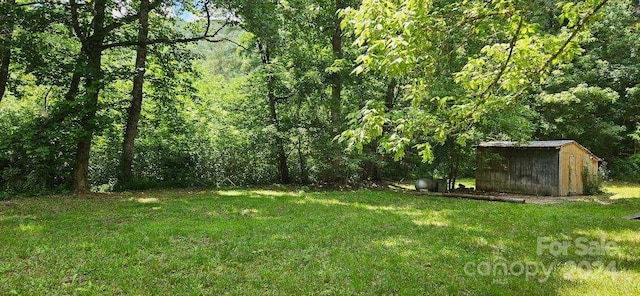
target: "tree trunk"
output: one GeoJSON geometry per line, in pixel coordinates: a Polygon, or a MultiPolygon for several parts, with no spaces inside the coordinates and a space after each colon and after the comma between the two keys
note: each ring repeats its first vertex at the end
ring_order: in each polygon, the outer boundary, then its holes
{"type": "Polygon", "coordinates": [[[273,124],[276,130],[276,150],[280,182],[284,184],[290,183],[289,170],[288,171],[287,156],[284,147],[284,142],[280,134],[280,129],[277,111],[277,106],[278,98],[275,93],[275,88],[272,70],[268,67],[271,63],[270,58],[270,44],[263,44],[260,40],[256,43],[260,52],[263,65],[267,66],[267,71],[265,80],[267,88],[268,103],[269,107],[271,124],[273,124]]]}
{"type": "MultiPolygon", "coordinates": [[[[331,79],[332,77],[331,95],[329,104],[332,129],[332,136],[338,136],[341,131],[341,103],[342,81],[342,77],[341,73],[333,73],[331,79]]],[[[342,41],[341,18],[336,14],[334,29],[331,42],[334,60],[343,59],[342,41]]],[[[335,149],[332,161],[332,169],[335,177],[335,181],[343,181],[344,177],[342,170],[341,160],[342,158],[342,150],[339,144],[336,144],[336,149],[335,149]]],[[[342,5],[342,0],[335,0],[336,11],[343,8],[342,5]]]]}
{"type": "Polygon", "coordinates": [[[91,149],[91,143],[96,126],[95,117],[97,112],[99,92],[102,86],[102,79],[101,60],[102,54],[101,43],[91,42],[100,46],[89,46],[87,52],[88,53],[87,72],[85,84],[86,92],[82,105],[80,124],[82,128],[82,135],[78,138],[75,163],[74,168],[74,191],[78,194],[84,194],[90,191],[88,171],[89,167],[89,160],[91,149]]]}
{"type": "Polygon", "coordinates": [[[302,135],[299,135],[298,139],[297,148],[298,158],[300,170],[300,183],[305,184],[309,183],[308,171],[307,173],[306,162],[306,158],[302,150],[302,135]]]}
{"type": "Polygon", "coordinates": [[[68,91],[65,95],[65,100],[69,101],[73,101],[78,92],[81,79],[83,74],[83,70],[85,59],[82,53],[78,58],[75,65],[68,91]]]}
{"type": "Polygon", "coordinates": [[[11,52],[13,33],[15,22],[15,0],[8,0],[8,3],[6,4],[8,13],[4,16],[4,20],[0,20],[4,23],[0,25],[0,54],[1,58],[0,65],[0,104],[5,94],[6,87],[9,77],[9,66],[11,58],[11,52]]]}
{"type": "Polygon", "coordinates": [[[86,38],[81,38],[83,45],[80,53],[86,57],[85,85],[86,93],[81,103],[82,109],[79,123],[82,128],[82,133],[79,137],[77,144],[76,156],[74,166],[73,179],[73,186],[75,194],[84,194],[90,192],[89,173],[89,160],[91,149],[91,144],[96,125],[95,118],[98,107],[98,99],[100,90],[102,86],[102,81],[103,75],[101,67],[101,60],[102,56],[104,39],[107,33],[104,28],[106,7],[106,0],[94,0],[94,16],[92,22],[93,34],[86,38]]]}
{"type": "Polygon", "coordinates": [[[303,152],[302,147],[303,133],[301,132],[302,126],[301,124],[302,120],[301,121],[302,98],[298,98],[297,102],[296,117],[298,121],[297,125],[298,129],[298,133],[297,150],[299,164],[300,172],[300,183],[307,184],[309,180],[306,165],[306,158],[303,152]]]}
{"type": "Polygon", "coordinates": [[[90,192],[90,185],[88,177],[89,158],[90,154],[91,146],[91,136],[87,135],[82,137],[78,140],[77,145],[76,155],[73,174],[73,186],[75,194],[85,194],[90,192]]]}
{"type": "MultiPolygon", "coordinates": [[[[364,162],[362,167],[363,171],[363,179],[369,179],[377,182],[382,181],[383,165],[383,156],[378,153],[377,150],[379,143],[373,142],[365,146],[366,151],[372,155],[371,159],[364,162]]],[[[386,112],[390,112],[393,108],[395,102],[397,81],[394,77],[388,82],[384,98],[385,102],[386,112]]],[[[392,127],[388,124],[384,124],[383,127],[383,133],[388,133],[392,127]]]]}
{"type": "Polygon", "coordinates": [[[271,119],[272,123],[276,129],[276,149],[278,161],[278,165],[280,177],[280,182],[284,184],[290,183],[290,180],[287,162],[287,156],[285,152],[283,140],[280,134],[279,122],[278,120],[276,107],[277,99],[274,92],[272,83],[268,83],[269,90],[268,91],[269,103],[269,107],[271,119]]]}
{"type": "Polygon", "coordinates": [[[142,107],[143,95],[144,76],[146,69],[146,63],[148,32],[148,22],[149,0],[141,0],[139,24],[138,40],[139,44],[136,51],[135,72],[133,80],[132,99],[128,114],[127,121],[124,133],[122,162],[121,165],[121,178],[120,182],[123,183],[130,181],[132,177],[132,169],[134,154],[135,139],[138,132],[138,124],[142,107]]]}
{"type": "Polygon", "coordinates": [[[389,112],[393,109],[396,95],[396,92],[395,92],[397,84],[397,80],[395,78],[391,78],[388,84],[387,85],[387,89],[385,95],[385,106],[387,110],[385,111],[389,112]]]}
{"type": "Polygon", "coordinates": [[[447,191],[451,191],[455,189],[456,182],[458,171],[459,164],[460,160],[459,153],[456,141],[452,136],[448,136],[445,145],[445,149],[447,150],[448,158],[448,174],[447,178],[448,180],[447,191]]]}

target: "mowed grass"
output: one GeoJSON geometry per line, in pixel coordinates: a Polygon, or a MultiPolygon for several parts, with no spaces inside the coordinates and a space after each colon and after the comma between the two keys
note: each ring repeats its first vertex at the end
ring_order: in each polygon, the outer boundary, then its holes
{"type": "Polygon", "coordinates": [[[631,183],[618,181],[613,181],[611,182],[607,182],[604,188],[605,194],[610,195],[610,199],[631,198],[640,198],[640,184],[631,183]]]}
{"type": "Polygon", "coordinates": [[[46,197],[0,202],[0,294],[40,295],[57,294],[206,294],[273,294],[288,295],[311,294],[420,294],[585,295],[640,295],[640,221],[628,221],[621,217],[640,211],[640,199],[618,199],[607,204],[580,202],[544,205],[502,203],[420,196],[390,191],[319,192],[307,193],[290,190],[246,190],[169,191],[97,196],[92,198],[46,197]],[[571,244],[566,253],[554,254],[545,248],[537,250],[539,236],[571,244]],[[606,251],[583,255],[574,241],[579,238],[595,243],[609,243],[606,251]],[[548,278],[542,270],[542,266],[551,271],[548,278]],[[493,268],[504,263],[508,270],[493,268]],[[575,267],[570,262],[589,263],[575,267]],[[530,271],[524,274],[519,266],[524,266],[530,271]]]}

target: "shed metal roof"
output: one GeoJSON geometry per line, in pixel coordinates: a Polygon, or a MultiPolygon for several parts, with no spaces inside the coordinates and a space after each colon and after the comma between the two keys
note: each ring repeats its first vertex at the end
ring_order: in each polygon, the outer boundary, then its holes
{"type": "Polygon", "coordinates": [[[480,143],[477,147],[497,148],[556,148],[558,149],[563,146],[574,143],[579,147],[588,153],[600,162],[602,159],[598,157],[585,147],[581,145],[573,140],[552,140],[550,141],[531,141],[522,143],[510,141],[494,141],[484,142],[480,143]]]}
{"type": "Polygon", "coordinates": [[[576,142],[572,140],[554,140],[552,141],[531,141],[522,143],[510,141],[496,141],[484,142],[478,145],[480,147],[493,147],[508,148],[512,147],[531,148],[558,148],[565,145],[576,142]]]}

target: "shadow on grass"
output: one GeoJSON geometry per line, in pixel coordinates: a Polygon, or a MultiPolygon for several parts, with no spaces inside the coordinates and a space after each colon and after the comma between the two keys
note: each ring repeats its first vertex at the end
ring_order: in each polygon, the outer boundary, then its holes
{"type": "MultiPolygon", "coordinates": [[[[30,201],[10,209],[0,209],[0,255],[2,278],[0,292],[71,292],[83,289],[96,292],[138,294],[196,293],[367,294],[508,294],[521,293],[544,294],[571,293],[590,289],[607,292],[607,284],[581,276],[566,277],[574,271],[557,267],[547,279],[540,272],[530,277],[522,274],[485,272],[477,268],[480,264],[497,262],[516,263],[559,264],[583,258],[572,253],[565,256],[537,255],[537,239],[542,236],[558,240],[572,240],[579,236],[595,239],[601,234],[617,243],[622,251],[621,272],[622,288],[629,288],[628,279],[638,280],[636,223],[618,218],[629,205],[638,206],[637,202],[614,203],[606,206],[584,203],[539,206],[412,196],[384,191],[328,192],[309,193],[257,189],[253,190],[187,191],[128,196],[120,200],[30,201]],[[20,224],[42,226],[42,231],[26,234],[20,230],[20,224]],[[138,198],[157,198],[158,202],[140,203],[138,198]]],[[[611,259],[604,255],[594,259],[611,259]]]]}
{"type": "MultiPolygon", "coordinates": [[[[611,274],[632,272],[620,277],[621,283],[632,283],[640,277],[638,259],[640,255],[636,249],[640,239],[636,224],[620,219],[620,213],[628,203],[639,204],[634,202],[624,202],[607,207],[596,204],[579,203],[550,206],[519,205],[470,201],[453,201],[439,198],[405,199],[400,202],[370,192],[358,196],[342,197],[330,196],[318,198],[306,198],[295,203],[302,204],[314,203],[325,206],[339,206],[379,213],[387,219],[392,215],[397,216],[402,222],[395,235],[385,240],[372,240],[379,245],[396,248],[402,254],[409,255],[417,249],[409,247],[416,242],[422,242],[432,234],[442,241],[431,244],[437,248],[430,248],[429,253],[448,258],[443,261],[447,264],[461,261],[455,259],[464,258],[463,262],[497,262],[501,260],[512,263],[535,263],[539,267],[544,264],[554,267],[549,278],[542,274],[535,274],[525,280],[532,283],[522,284],[523,277],[514,276],[517,271],[510,274],[492,274],[491,286],[508,285],[511,292],[513,287],[526,287],[522,291],[550,292],[560,287],[565,291],[574,283],[567,280],[565,264],[584,261],[595,264],[586,273],[590,275],[599,274],[597,263],[616,261],[618,270],[611,270],[611,274]],[[537,242],[541,236],[557,241],[571,241],[581,237],[592,244],[604,240],[618,243],[620,255],[612,258],[607,254],[585,257],[574,250],[579,247],[573,242],[574,253],[569,252],[567,256],[545,256],[544,250],[539,256],[537,242]],[[425,227],[415,231],[416,225],[425,227]],[[585,225],[592,226],[585,232],[585,225]]],[[[592,287],[598,291],[611,286],[594,280],[593,287],[579,280],[575,287],[592,287]]],[[[628,286],[618,284],[616,291],[624,291],[628,286]]],[[[478,291],[486,292],[485,287],[490,290],[495,287],[485,286],[478,291]]]]}

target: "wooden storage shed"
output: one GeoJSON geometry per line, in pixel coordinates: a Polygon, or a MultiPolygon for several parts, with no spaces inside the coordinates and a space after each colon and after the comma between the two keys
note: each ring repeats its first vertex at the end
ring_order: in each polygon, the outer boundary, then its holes
{"type": "Polygon", "coordinates": [[[555,141],[534,141],[522,143],[504,141],[484,142],[477,146],[476,189],[482,191],[521,193],[525,194],[557,196],[578,195],[583,194],[584,175],[593,175],[597,174],[600,159],[587,149],[573,140],[557,140],[555,141]]]}

